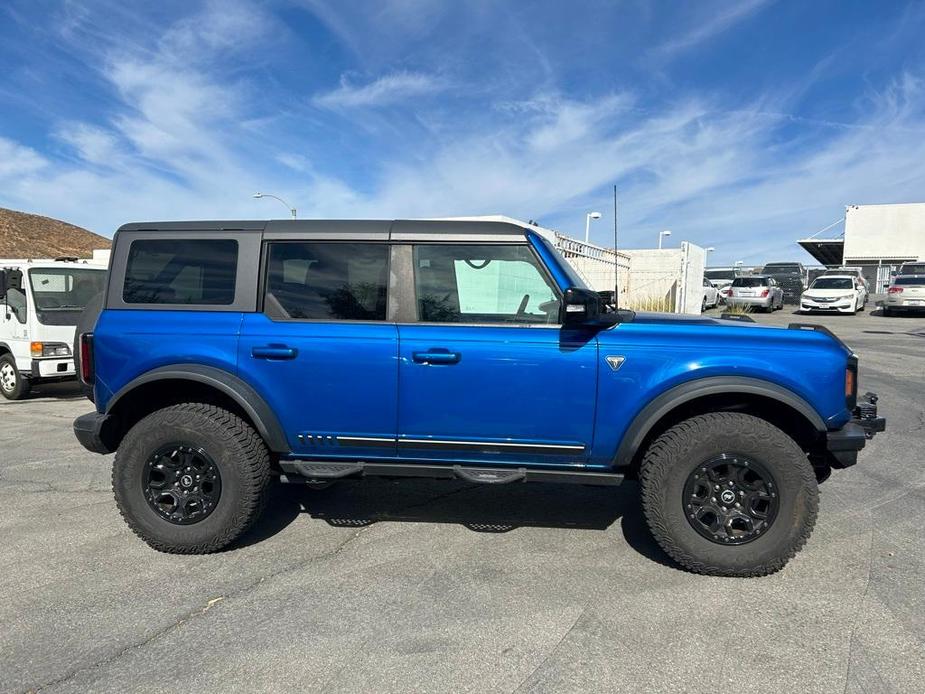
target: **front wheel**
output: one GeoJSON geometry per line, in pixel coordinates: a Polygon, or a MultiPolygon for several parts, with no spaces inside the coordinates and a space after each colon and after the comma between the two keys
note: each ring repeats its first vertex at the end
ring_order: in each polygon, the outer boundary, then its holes
{"type": "Polygon", "coordinates": [[[17,368],[14,357],[11,354],[7,353],[0,356],[0,392],[7,400],[18,400],[23,398],[30,392],[30,383],[17,368]]]}
{"type": "Polygon", "coordinates": [[[237,415],[215,406],[198,403],[186,403],[158,410],[139,421],[121,442],[113,464],[113,487],[118,508],[129,527],[154,549],[168,553],[201,554],[221,550],[241,536],[259,516],[265,502],[270,476],[269,453],[260,436],[237,415]]]}
{"type": "Polygon", "coordinates": [[[649,527],[660,546],[681,566],[693,572],[724,576],[762,576],[779,570],[804,546],[814,526],[818,504],[818,490],[814,471],[803,451],[788,435],[765,420],[746,414],[721,412],[695,416],[668,429],[651,444],[643,460],[640,472],[643,510],[649,527]]]}

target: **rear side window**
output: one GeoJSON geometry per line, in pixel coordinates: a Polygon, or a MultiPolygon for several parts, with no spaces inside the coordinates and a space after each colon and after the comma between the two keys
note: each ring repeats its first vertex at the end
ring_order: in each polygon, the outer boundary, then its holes
{"type": "Polygon", "coordinates": [[[382,321],[386,320],[389,252],[389,245],[365,243],[278,242],[268,244],[265,311],[271,318],[313,320],[351,320],[382,321]]]}
{"type": "Polygon", "coordinates": [[[759,287],[768,286],[768,280],[761,277],[737,277],[732,283],[732,287],[759,287]]]}
{"type": "Polygon", "coordinates": [[[161,240],[137,240],[132,242],[128,254],[123,291],[123,301],[128,304],[223,305],[234,303],[238,248],[237,241],[229,239],[199,240],[165,239],[161,240]]]}

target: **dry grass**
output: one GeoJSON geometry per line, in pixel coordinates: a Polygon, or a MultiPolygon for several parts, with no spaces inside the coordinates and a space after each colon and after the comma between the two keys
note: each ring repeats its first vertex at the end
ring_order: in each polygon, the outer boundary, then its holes
{"type": "Polygon", "coordinates": [[[635,297],[630,299],[625,307],[636,311],[673,313],[673,306],[671,301],[668,297],[648,296],[643,297],[635,297]]]}
{"type": "Polygon", "coordinates": [[[752,306],[748,304],[727,304],[723,308],[722,313],[726,313],[734,315],[745,315],[752,312],[752,306]]]}

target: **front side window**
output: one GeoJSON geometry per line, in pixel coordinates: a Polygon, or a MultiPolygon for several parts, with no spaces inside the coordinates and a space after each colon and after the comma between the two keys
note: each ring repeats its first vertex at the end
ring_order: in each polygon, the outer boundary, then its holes
{"type": "Polygon", "coordinates": [[[229,239],[159,239],[132,241],[128,255],[123,292],[123,301],[128,304],[225,305],[234,304],[238,248],[237,241],[229,239]]]}
{"type": "Polygon", "coordinates": [[[270,317],[282,319],[386,321],[389,253],[388,245],[367,243],[278,242],[269,244],[265,310],[270,317]]]}
{"type": "Polygon", "coordinates": [[[529,247],[525,245],[453,245],[423,244],[414,246],[414,274],[418,319],[425,322],[526,324],[558,324],[560,302],[558,293],[529,247]]]}

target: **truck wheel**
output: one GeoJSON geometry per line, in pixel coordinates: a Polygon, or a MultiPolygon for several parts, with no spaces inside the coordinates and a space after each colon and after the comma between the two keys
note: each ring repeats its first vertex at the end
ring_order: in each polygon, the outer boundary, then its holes
{"type": "Polygon", "coordinates": [[[112,482],[118,508],[129,527],[154,549],[169,553],[192,554],[210,553],[223,549],[243,534],[258,517],[266,500],[270,471],[268,450],[259,435],[238,416],[216,406],[197,403],[186,403],[158,410],[139,421],[127,434],[119,446],[113,465],[112,482]]]}
{"type": "Polygon", "coordinates": [[[0,356],[0,392],[7,400],[19,400],[26,396],[30,390],[30,384],[27,378],[23,376],[16,366],[14,357],[11,354],[7,353],[0,356]]]}
{"type": "Polygon", "coordinates": [[[680,565],[693,572],[723,576],[762,576],[778,571],[804,546],[814,526],[818,505],[818,490],[814,471],[803,451],[788,435],[763,419],[740,413],[712,413],[689,418],[668,429],[649,446],[640,469],[643,512],[657,543],[680,565]]]}

